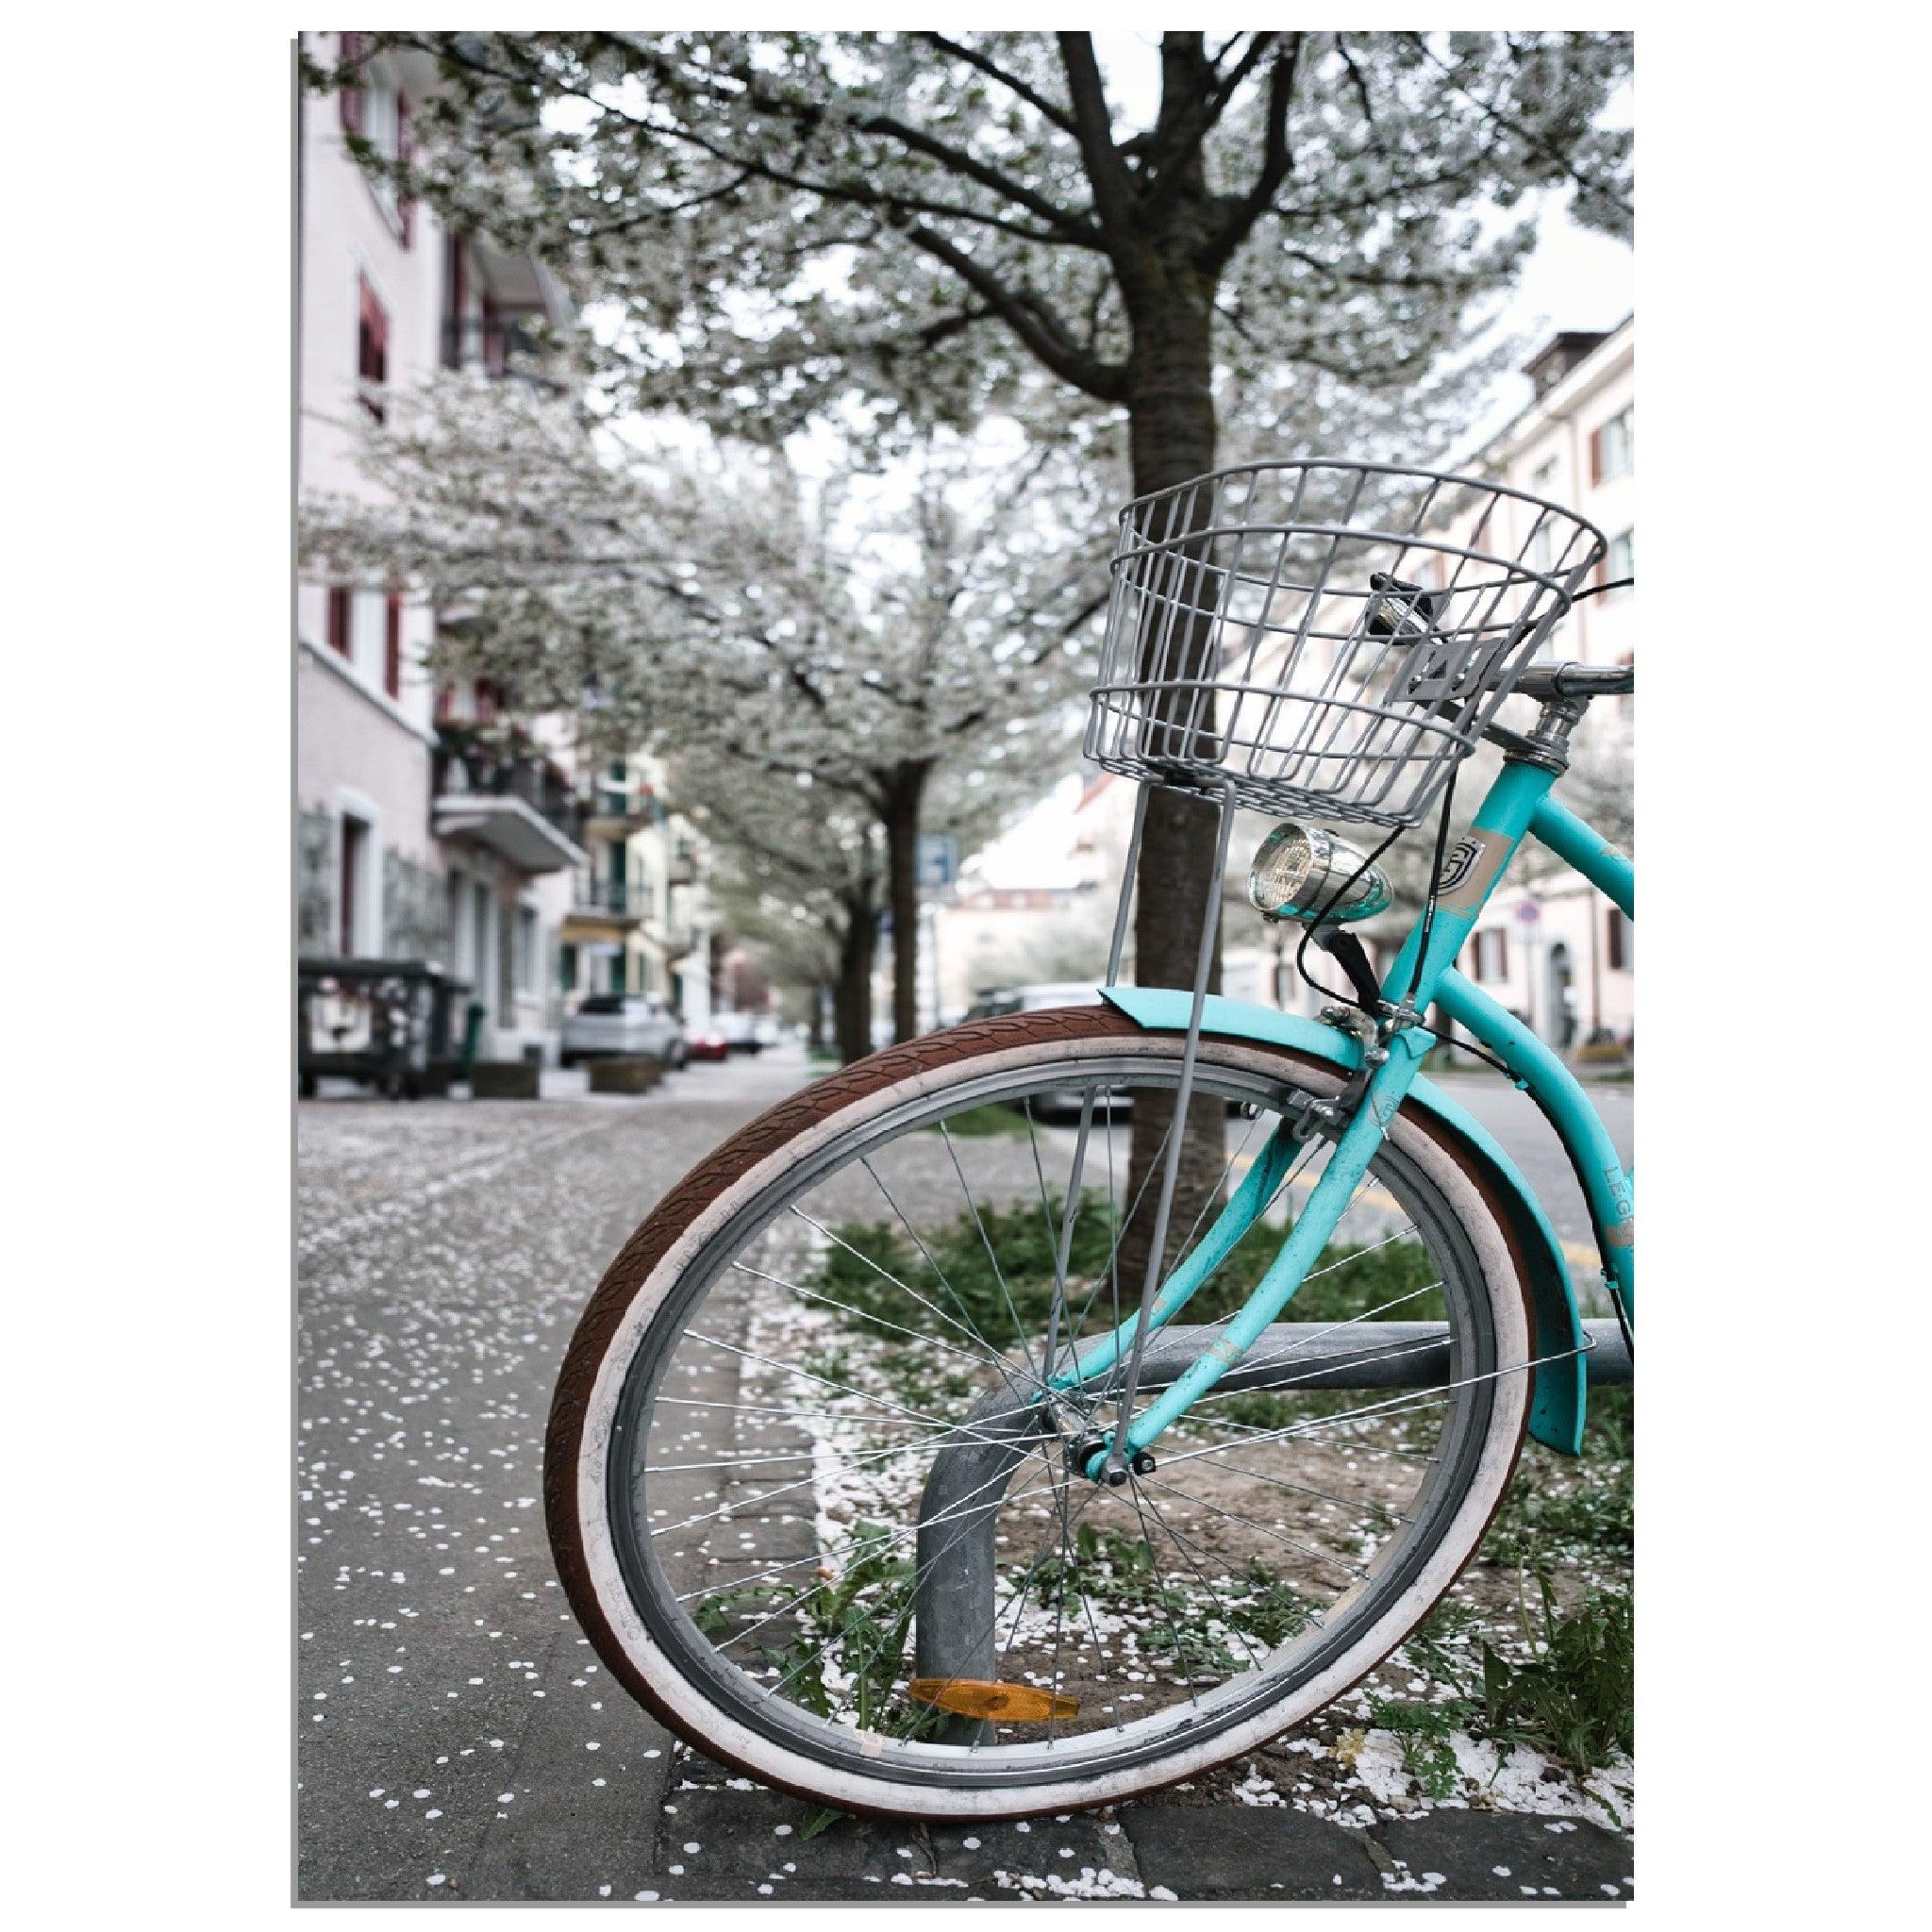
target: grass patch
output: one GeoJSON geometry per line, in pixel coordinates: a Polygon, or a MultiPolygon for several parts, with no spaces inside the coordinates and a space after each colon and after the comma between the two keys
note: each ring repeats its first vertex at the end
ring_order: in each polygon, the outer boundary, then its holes
{"type": "Polygon", "coordinates": [[[1585,1776],[1634,1748],[1633,1599],[1625,1590],[1592,1590],[1569,1614],[1559,1613],[1548,1577],[1538,1575],[1540,1619],[1519,1599],[1526,1661],[1510,1662],[1480,1633],[1473,1612],[1460,1604],[1439,1610],[1408,1641],[1405,1652],[1414,1667],[1445,1692],[1424,1701],[1374,1699],[1369,1707],[1370,1724],[1391,1731],[1401,1743],[1404,1767],[1432,1799],[1454,1792],[1457,1767],[1447,1739],[1459,1732],[1507,1748],[1526,1743],[1585,1776]]]}
{"type": "Polygon", "coordinates": [[[893,1693],[902,1674],[913,1625],[915,1568],[909,1557],[892,1556],[893,1539],[887,1527],[860,1521],[841,1551],[824,1558],[821,1581],[799,1600],[796,1591],[763,1583],[723,1590],[705,1598],[692,1615],[698,1630],[710,1637],[763,1624],[764,1641],[755,1647],[774,1670],[785,1697],[824,1719],[849,1707],[863,1729],[881,1728],[888,1714],[904,1719],[908,1708],[893,1693]],[[836,1694],[824,1678],[828,1662],[852,1682],[836,1694]]]}
{"type": "MultiPolygon", "coordinates": [[[[1037,1200],[1007,1209],[985,1206],[923,1234],[924,1254],[897,1222],[845,1223],[808,1286],[841,1307],[855,1327],[882,1338],[902,1340],[905,1327],[918,1326],[919,1305],[896,1284],[905,1282],[996,1345],[1017,1341],[1015,1324],[1030,1341],[1043,1328],[1050,1312],[1064,1198],[1050,1194],[1044,1207],[1037,1200]]],[[[1327,1323],[1355,1319],[1374,1310],[1373,1319],[1441,1320],[1446,1313],[1427,1252],[1420,1241],[1407,1238],[1377,1243],[1330,1242],[1288,1309],[1294,1319],[1327,1323]]],[[[1245,1304],[1287,1234],[1287,1228],[1256,1227],[1186,1305],[1186,1321],[1212,1323],[1245,1304]]],[[[1108,1271],[1116,1233],[1104,1194],[1089,1189],[1075,1221],[1068,1271],[1074,1284],[1091,1283],[1108,1271]]],[[[991,1107],[974,1112],[998,1114],[1025,1132],[1024,1118],[991,1107]]],[[[1076,1313],[1085,1290],[1074,1288],[1076,1313]]]]}

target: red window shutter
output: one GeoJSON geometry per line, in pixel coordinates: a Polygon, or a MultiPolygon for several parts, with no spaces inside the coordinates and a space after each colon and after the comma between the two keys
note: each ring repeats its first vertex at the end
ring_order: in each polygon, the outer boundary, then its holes
{"type": "Polygon", "coordinates": [[[1603,429],[1601,425],[1591,433],[1589,442],[1591,484],[1601,483],[1604,472],[1603,429]]]}
{"type": "Polygon", "coordinates": [[[351,619],[351,590],[339,586],[328,589],[326,609],[326,642],[345,658],[352,656],[351,619]]]}
{"type": "Polygon", "coordinates": [[[402,662],[401,623],[402,613],[402,599],[399,592],[391,591],[386,599],[385,655],[384,688],[391,698],[400,698],[402,662]]]}
{"type": "Polygon", "coordinates": [[[383,420],[384,410],[381,398],[367,391],[383,388],[387,379],[388,316],[364,277],[359,278],[358,375],[364,387],[363,404],[378,421],[383,420]]]}
{"type": "Polygon", "coordinates": [[[1619,909],[1611,908],[1607,914],[1607,962],[1610,970],[1623,970],[1624,963],[1624,941],[1623,915],[1619,909]]]}
{"type": "MultiPolygon", "coordinates": [[[[396,105],[396,160],[406,168],[412,160],[413,151],[409,105],[407,97],[398,93],[396,105]]],[[[405,194],[399,193],[397,205],[402,244],[407,250],[412,244],[414,233],[415,203],[405,194]]]]}
{"type": "MultiPolygon", "coordinates": [[[[338,92],[341,124],[346,132],[358,135],[363,131],[366,97],[363,88],[343,86],[338,92]]],[[[358,63],[363,56],[363,36],[359,33],[343,33],[339,36],[340,62],[344,68],[358,63]]]]}

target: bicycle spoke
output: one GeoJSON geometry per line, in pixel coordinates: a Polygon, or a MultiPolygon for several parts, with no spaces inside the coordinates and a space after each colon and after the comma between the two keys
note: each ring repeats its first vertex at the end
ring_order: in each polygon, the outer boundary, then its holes
{"type": "Polygon", "coordinates": [[[906,1293],[914,1301],[980,1347],[987,1360],[997,1365],[1001,1358],[976,1329],[958,1322],[896,1276],[799,1208],[794,1204],[791,1211],[802,1221],[906,1293]]]}
{"type": "MultiPolygon", "coordinates": [[[[1238,1638],[1248,1657],[1249,1667],[1254,1669],[1257,1659],[1246,1637],[1229,1618],[1226,1604],[1192,1555],[1191,1550],[1198,1549],[1207,1554],[1205,1546],[1192,1543],[1191,1539],[1184,1539],[1166,1517],[1151,1494],[1144,1497],[1148,1507],[1214,1602],[1223,1625],[1238,1638]]],[[[1149,1478],[1136,1477],[1134,1481],[1145,1484],[1149,1478]]]]}
{"type": "MultiPolygon", "coordinates": [[[[1261,1335],[1243,1359],[1242,1388],[1212,1390],[1188,1412],[1190,1435],[1118,1490],[1085,1478],[1078,1446],[1118,1425],[1125,1353],[1087,1382],[1050,1391],[1042,1376],[1123,1326],[1122,1251],[1187,1120],[1172,1109],[1143,1173],[1130,1176],[1118,1127],[1146,1091],[1105,1069],[972,1105],[1016,1114],[1009,1130],[966,1135],[928,1108],[908,1124],[903,1165],[890,1138],[854,1151],[843,1193],[823,1168],[713,1264],[708,1296],[685,1312],[674,1344],[693,1377],[737,1364],[739,1395],[653,1393],[661,1429],[634,1471],[640,1540],[681,1568],[660,1589],[745,1694],[841,1739],[870,1736],[910,1757],[963,1735],[994,1774],[1031,1752],[1075,1763],[1095,1740],[1216,1722],[1209,1693],[1233,1678],[1300,1670],[1309,1650],[1287,1640],[1311,1623],[1335,1631],[1334,1604],[1372,1601],[1389,1549],[1415,1533],[1441,1437],[1467,1407],[1466,1385],[1364,1395],[1329,1410],[1302,1386],[1442,1348],[1440,1335],[1391,1337],[1375,1322],[1448,1294],[1453,1336],[1457,1305],[1439,1271],[1413,1270],[1404,1242],[1432,1250],[1412,1211],[1370,1224],[1366,1240],[1327,1252],[1301,1282],[1360,1310],[1261,1335]],[[1082,1145],[1090,1186],[1068,1174],[1069,1143],[1038,1107],[1073,1085],[1094,1132],[1082,1145]],[[910,1674],[942,1672],[958,1657],[960,1701],[909,1698],[910,1674]],[[965,1589],[974,1607],[914,1638],[931,1591],[965,1589]],[[804,1542],[758,1556],[760,1524],[804,1542]],[[1280,1396],[1244,1418],[1239,1396],[1280,1396]],[[1383,1289],[1422,1272],[1423,1287],[1383,1289]]],[[[1295,1150],[1215,1267],[1199,1283],[1229,1306],[1198,1328],[1203,1347],[1240,1311],[1226,1282],[1246,1279],[1294,1224],[1291,1202],[1329,1151],[1320,1142],[1295,1150]]],[[[1213,1182],[1176,1221],[1174,1269],[1191,1264],[1284,1114],[1274,1088],[1231,1134],[1213,1182]]],[[[1196,1106],[1226,1108],[1224,1092],[1204,1083],[1196,1106]]],[[[1361,1186],[1337,1221],[1354,1227],[1361,1186]]]]}
{"type": "Polygon", "coordinates": [[[942,1118],[938,1124],[941,1138],[945,1146],[973,1220],[992,1269],[1012,1323],[1023,1358],[1030,1370],[1035,1367],[1017,1307],[991,1239],[959,1163],[955,1145],[942,1118]]]}

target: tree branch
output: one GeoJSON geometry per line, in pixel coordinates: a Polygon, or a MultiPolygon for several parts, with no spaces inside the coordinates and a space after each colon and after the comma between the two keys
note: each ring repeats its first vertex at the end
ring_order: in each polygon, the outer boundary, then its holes
{"type": "Polygon", "coordinates": [[[995,275],[945,238],[914,222],[901,231],[909,242],[950,268],[978,292],[1049,369],[1075,387],[1099,399],[1117,403],[1125,399],[1125,370],[1079,352],[1034,297],[1023,297],[1010,290],[995,275]]]}
{"type": "MultiPolygon", "coordinates": [[[[974,181],[1030,212],[1066,239],[1093,242],[1091,225],[1077,215],[971,154],[890,114],[855,115],[846,125],[858,132],[880,135],[937,163],[943,171],[974,181]]],[[[828,121],[822,103],[795,100],[765,88],[757,71],[741,64],[727,71],[759,108],[786,118],[808,133],[817,133],[828,121]]],[[[669,62],[633,43],[635,51],[665,79],[675,78],[669,62]]],[[[729,99],[707,76],[696,83],[714,98],[729,99]]],[[[691,82],[683,75],[675,77],[688,87],[691,82]]]]}
{"type": "Polygon", "coordinates": [[[941,51],[976,68],[1031,106],[1055,125],[1077,138],[1075,122],[1067,111],[970,45],[951,40],[938,32],[925,32],[919,36],[941,51]]]}
{"type": "Polygon", "coordinates": [[[1626,218],[1634,220],[1634,208],[1626,198],[1614,192],[1607,184],[1586,177],[1562,153],[1547,144],[1536,134],[1476,95],[1457,77],[1456,71],[1432,51],[1420,32],[1408,31],[1404,36],[1426,60],[1443,74],[1451,89],[1472,104],[1486,118],[1518,141],[1525,150],[1560,173],[1580,192],[1611,202],[1626,218]]]}
{"type": "Polygon", "coordinates": [[[1112,139],[1111,118],[1090,33],[1061,32],[1057,36],[1073,104],[1077,140],[1102,228],[1113,242],[1124,241],[1136,214],[1133,177],[1112,139]]]}
{"type": "Polygon", "coordinates": [[[1301,34],[1295,33],[1271,67],[1262,160],[1249,191],[1227,206],[1195,258],[1198,264],[1212,273],[1224,267],[1273,203],[1274,195],[1292,173],[1293,156],[1289,137],[1290,113],[1305,42],[1301,34]]]}

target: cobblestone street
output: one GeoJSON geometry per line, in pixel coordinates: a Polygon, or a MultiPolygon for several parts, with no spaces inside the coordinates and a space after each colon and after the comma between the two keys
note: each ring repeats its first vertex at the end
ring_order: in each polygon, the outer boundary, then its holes
{"type": "MultiPolygon", "coordinates": [[[[808,1839],[808,1806],[731,1776],[685,1751],[611,1682],[575,1625],[553,1570],[541,1510],[542,1437],[551,1388],[572,1328],[606,1262],[658,1198],[708,1148],[808,1075],[803,1054],[791,1047],[685,1071],[641,1098],[566,1091],[534,1102],[319,1100],[301,1107],[298,1129],[299,1892],[303,1900],[875,1900],[913,1889],[931,1898],[1629,1898],[1630,1840],[1598,1817],[1364,1802],[1345,1818],[1311,1816],[1268,1783],[1259,1797],[1189,1790],[1108,1813],[954,1831],[842,1821],[808,1839]]],[[[1489,1123],[1512,1141],[1521,1124],[1506,1089],[1489,1123]]]]}

